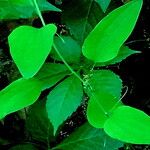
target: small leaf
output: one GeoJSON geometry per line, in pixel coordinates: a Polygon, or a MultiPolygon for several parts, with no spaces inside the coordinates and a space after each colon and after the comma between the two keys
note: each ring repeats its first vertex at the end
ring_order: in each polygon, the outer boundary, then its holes
{"type": "MultiPolygon", "coordinates": [[[[102,91],[107,91],[105,92],[109,93],[118,99],[120,99],[122,88],[122,82],[118,75],[117,75],[111,71],[109,70],[96,70],[98,71],[93,71],[89,78],[88,77],[88,82],[90,85],[94,93],[98,93],[102,91]]],[[[88,90],[84,91],[87,92],[89,96],[91,95],[89,91],[88,93],[88,90]]]]}
{"type": "MultiPolygon", "coordinates": [[[[61,54],[65,60],[69,63],[79,63],[81,54],[81,48],[79,44],[74,39],[69,36],[60,36],[62,37],[64,41],[61,40],[60,37],[56,37],[54,38],[55,44],[61,54]]],[[[55,51],[54,48],[51,53],[51,57],[55,59],[55,60],[62,61],[58,55],[55,51]]]]}
{"type": "Polygon", "coordinates": [[[137,54],[141,52],[139,51],[132,50],[126,46],[122,46],[119,51],[118,55],[114,58],[112,60],[102,63],[97,63],[96,66],[106,66],[115,64],[120,62],[130,56],[134,54],[137,54]]]}
{"type": "Polygon", "coordinates": [[[100,6],[104,13],[105,12],[106,12],[107,9],[111,1],[112,0],[95,0],[100,6]]]}
{"type": "Polygon", "coordinates": [[[76,130],[66,139],[64,141],[54,148],[51,149],[53,150],[57,149],[66,150],[92,150],[90,149],[97,150],[115,150],[123,146],[123,145],[124,144],[119,141],[113,139],[106,135],[104,131],[99,129],[97,129],[91,126],[87,123],[86,123],[80,127],[76,130]]]}
{"type": "Polygon", "coordinates": [[[41,91],[41,84],[35,79],[34,78],[30,79],[24,79],[22,78],[15,81],[9,85],[1,91],[0,92],[0,119],[1,119],[6,116],[6,115],[19,110],[30,105],[34,103],[40,95],[41,91]]]}
{"type": "Polygon", "coordinates": [[[110,111],[112,111],[112,109],[115,105],[115,108],[119,106],[120,104],[121,106],[121,102],[119,102],[119,100],[112,95],[106,92],[100,91],[98,92],[100,93],[94,93],[91,97],[88,104],[87,113],[87,118],[90,124],[96,128],[103,128],[103,127],[105,123],[108,118],[110,111]]]}
{"type": "Polygon", "coordinates": [[[8,39],[10,48],[10,52],[12,57],[18,68],[23,77],[28,78],[30,78],[34,76],[39,70],[44,63],[49,53],[50,53],[53,42],[53,37],[56,31],[56,27],[54,24],[50,24],[40,29],[35,28],[28,26],[21,26],[17,28],[10,34],[8,39]]]}
{"type": "Polygon", "coordinates": [[[85,40],[82,49],[83,55],[89,59],[94,61],[95,62],[105,62],[110,60],[116,57],[120,48],[129,36],[131,33],[135,25],[139,15],[142,5],[142,0],[134,0],[116,9],[110,13],[99,22],[96,26],[90,33],[85,40]]]}
{"type": "Polygon", "coordinates": [[[43,86],[42,85],[42,90],[44,90],[53,86],[59,81],[69,74],[70,74],[70,70],[69,72],[68,69],[65,65],[61,64],[45,63],[47,64],[44,64],[42,68],[40,70],[35,76],[35,78],[36,78],[40,81],[43,86]]]}
{"type": "Polygon", "coordinates": [[[114,111],[110,117],[106,122],[104,126],[104,129],[107,134],[113,138],[123,141],[127,143],[138,144],[150,144],[150,117],[142,111],[128,106],[120,106],[114,111]]]}
{"type": "Polygon", "coordinates": [[[49,94],[47,98],[46,107],[49,119],[51,122],[54,128],[54,134],[55,134],[58,128],[63,122],[64,121],[74,112],[81,103],[83,93],[81,81],[77,78],[75,76],[71,76],[65,80],[53,89],[49,94]]]}

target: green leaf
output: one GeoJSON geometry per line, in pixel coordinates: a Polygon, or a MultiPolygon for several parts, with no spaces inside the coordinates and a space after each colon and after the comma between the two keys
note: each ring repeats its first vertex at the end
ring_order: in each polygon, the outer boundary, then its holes
{"type": "Polygon", "coordinates": [[[94,93],[91,97],[88,104],[87,113],[87,118],[90,124],[96,128],[103,128],[105,123],[108,118],[109,114],[112,110],[113,107],[113,110],[115,106],[115,108],[121,105],[121,101],[120,103],[119,100],[112,95],[107,92],[100,91],[99,93],[94,93]]]}
{"type": "Polygon", "coordinates": [[[126,46],[122,46],[119,51],[117,56],[111,60],[109,61],[107,61],[103,63],[97,63],[96,66],[106,66],[115,64],[120,62],[130,56],[134,54],[137,54],[141,52],[139,51],[131,50],[130,48],[126,46]]]}
{"type": "Polygon", "coordinates": [[[111,1],[112,0],[95,0],[100,6],[104,13],[105,12],[106,12],[107,9],[111,1]]]}
{"type": "MultiPolygon", "coordinates": [[[[111,71],[109,70],[96,70],[95,72],[94,70],[88,79],[87,78],[88,82],[92,88],[93,93],[98,93],[102,91],[107,91],[105,92],[109,93],[118,99],[120,99],[122,88],[122,82],[118,75],[117,75],[111,71]]],[[[89,93],[86,89],[86,93],[87,92],[89,96],[91,96],[90,91],[89,93]]]]}
{"type": "Polygon", "coordinates": [[[142,5],[142,0],[134,0],[116,9],[110,13],[99,22],[94,29],[93,29],[85,40],[82,49],[83,55],[89,59],[94,61],[95,62],[105,62],[110,60],[116,57],[120,48],[129,36],[131,33],[135,25],[139,15],[142,5]]]}
{"type": "Polygon", "coordinates": [[[10,4],[14,4],[25,5],[33,5],[33,1],[32,0],[1,0],[6,2],[9,1],[10,4]]]}
{"type": "Polygon", "coordinates": [[[110,117],[106,122],[104,126],[104,129],[107,134],[113,138],[118,139],[127,143],[140,144],[150,144],[150,117],[142,111],[128,106],[120,106],[114,111],[110,117]]]}
{"type": "MultiPolygon", "coordinates": [[[[0,19],[13,19],[26,18],[30,18],[36,15],[37,14],[36,11],[35,7],[32,1],[30,0],[1,0],[0,3],[0,19]]],[[[45,0],[37,0],[38,5],[41,11],[56,11],[60,12],[60,9],[57,8],[53,5],[49,3],[45,0]]]]}
{"type": "Polygon", "coordinates": [[[72,36],[82,44],[85,38],[88,34],[102,18],[104,15],[104,14],[98,4],[93,0],[70,0],[66,2],[62,9],[63,10],[62,15],[62,22],[66,24],[68,29],[69,29],[72,36]]]}
{"type": "MultiPolygon", "coordinates": [[[[64,41],[61,40],[60,37],[55,37],[54,42],[59,51],[65,60],[69,63],[79,63],[81,54],[81,48],[79,44],[74,39],[69,36],[60,36],[62,37],[64,41]]],[[[54,48],[51,53],[51,57],[55,59],[55,60],[62,61],[55,51],[54,48]]]]}
{"type": "Polygon", "coordinates": [[[51,149],[53,150],[57,149],[66,150],[92,150],[90,149],[97,150],[115,150],[122,146],[123,144],[119,141],[113,139],[106,135],[104,131],[99,129],[94,128],[87,123],[86,123],[80,127],[76,130],[65,140],[57,146],[54,148],[51,149]]]}
{"type": "Polygon", "coordinates": [[[6,115],[19,110],[30,105],[34,103],[40,95],[41,91],[41,84],[35,79],[34,78],[30,79],[24,79],[22,78],[15,81],[9,85],[1,91],[0,92],[0,119],[1,119],[6,116],[6,115]]]}
{"type": "Polygon", "coordinates": [[[39,29],[29,26],[21,26],[17,28],[9,35],[8,40],[10,48],[10,52],[12,57],[18,68],[23,77],[28,78],[30,78],[34,76],[39,70],[44,63],[49,53],[50,53],[53,42],[53,37],[56,31],[56,26],[53,24],[49,24],[39,29]]]}
{"type": "Polygon", "coordinates": [[[49,140],[49,141],[53,139],[53,128],[49,121],[48,116],[46,111],[45,100],[46,99],[41,99],[43,100],[38,101],[31,106],[29,107],[27,116],[25,126],[26,126],[26,130],[32,138],[32,140],[34,140],[48,144],[47,143],[48,138],[49,140]]]}
{"type": "Polygon", "coordinates": [[[71,76],[65,80],[53,89],[49,94],[47,98],[46,107],[48,115],[49,118],[54,128],[54,134],[55,134],[58,128],[63,122],[64,121],[74,112],[81,103],[83,93],[81,81],[77,78],[75,76],[71,76]]]}
{"type": "Polygon", "coordinates": [[[59,81],[69,74],[70,74],[70,70],[69,72],[68,69],[65,65],[61,64],[47,63],[45,64],[44,64],[42,68],[40,70],[35,76],[35,78],[36,78],[41,82],[42,86],[42,90],[44,90],[53,86],[59,81]]]}

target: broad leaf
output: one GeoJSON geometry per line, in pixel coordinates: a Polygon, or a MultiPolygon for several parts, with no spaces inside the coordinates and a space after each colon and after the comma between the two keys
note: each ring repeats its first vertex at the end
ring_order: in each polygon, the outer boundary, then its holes
{"type": "Polygon", "coordinates": [[[120,104],[121,106],[121,102],[119,102],[119,100],[112,95],[106,92],[99,91],[101,92],[95,93],[93,94],[90,99],[88,104],[87,113],[87,118],[90,124],[96,128],[102,128],[104,127],[104,123],[105,123],[109,116],[109,112],[110,114],[112,110],[113,109],[119,106],[120,104]]]}
{"type": "Polygon", "coordinates": [[[128,106],[120,106],[114,111],[110,117],[106,122],[104,126],[104,128],[105,132],[113,138],[118,139],[127,143],[140,144],[150,144],[150,117],[142,111],[139,110],[128,106]]]}
{"type": "MultiPolygon", "coordinates": [[[[118,75],[117,75],[111,71],[109,70],[96,70],[98,71],[93,71],[89,78],[87,79],[89,84],[90,85],[92,89],[92,93],[95,94],[93,93],[98,93],[102,91],[107,91],[105,92],[109,93],[118,99],[120,98],[122,89],[122,82],[118,75]]],[[[91,95],[91,91],[87,90],[85,91],[87,92],[90,97],[91,95]]]]}
{"type": "Polygon", "coordinates": [[[0,119],[1,119],[6,116],[6,115],[19,110],[32,104],[36,101],[39,96],[41,92],[41,85],[38,81],[33,78],[34,79],[24,79],[22,78],[15,81],[9,85],[1,91],[0,92],[0,119]]]}
{"type": "Polygon", "coordinates": [[[53,42],[53,37],[56,31],[56,26],[53,24],[49,24],[40,29],[29,26],[21,26],[15,29],[9,36],[8,40],[10,48],[10,52],[12,57],[18,68],[23,77],[28,78],[30,78],[34,76],[39,70],[44,63],[49,53],[50,53],[53,42]]]}
{"type": "Polygon", "coordinates": [[[85,38],[88,34],[102,18],[104,15],[104,14],[98,4],[93,0],[68,0],[65,2],[64,0],[64,4],[62,10],[63,10],[62,15],[62,22],[66,24],[68,29],[69,29],[72,36],[76,39],[82,44],[85,38]]]}
{"type": "Polygon", "coordinates": [[[98,129],[94,128],[87,123],[86,123],[80,127],[76,130],[65,140],[57,146],[54,148],[51,149],[53,150],[57,149],[66,150],[92,150],[90,149],[97,150],[115,150],[122,146],[123,144],[119,141],[113,139],[106,135],[103,130],[98,129]]]}
{"type": "Polygon", "coordinates": [[[74,76],[72,76],[66,79],[53,89],[49,94],[47,98],[46,107],[48,115],[49,118],[54,128],[54,134],[55,134],[58,128],[63,122],[64,121],[74,112],[81,103],[83,93],[81,81],[77,78],[74,76]]]}
{"type": "Polygon", "coordinates": [[[139,15],[142,5],[142,0],[134,0],[116,9],[110,13],[99,22],[94,29],[93,29],[85,40],[82,49],[83,55],[89,59],[94,61],[95,62],[105,62],[110,60],[116,57],[122,44],[124,43],[131,33],[135,25],[139,15]]]}
{"type": "MultiPolygon", "coordinates": [[[[0,3],[0,19],[13,19],[26,18],[30,18],[36,15],[36,11],[35,7],[33,3],[33,0],[1,0],[0,3]]],[[[59,11],[61,10],[57,8],[53,5],[49,3],[45,0],[37,0],[38,5],[41,11],[59,11]]]]}
{"type": "Polygon", "coordinates": [[[53,86],[59,81],[69,74],[70,74],[70,70],[69,72],[68,69],[65,65],[61,64],[47,63],[43,65],[43,66],[37,74],[36,74],[35,78],[36,78],[40,81],[43,86],[42,85],[42,90],[44,90],[53,86]]]}
{"type": "Polygon", "coordinates": [[[100,6],[104,13],[105,12],[106,12],[107,9],[111,1],[112,0],[95,0],[100,6]]]}
{"type": "MultiPolygon", "coordinates": [[[[81,54],[81,48],[79,44],[74,39],[69,36],[61,36],[62,38],[61,40],[60,37],[55,37],[54,41],[56,46],[63,57],[68,63],[79,63],[81,54]],[[62,40],[63,38],[63,42],[62,40]]],[[[53,51],[51,53],[51,58],[52,56],[55,60],[62,61],[53,48],[53,51]]]]}
{"type": "Polygon", "coordinates": [[[45,101],[45,99],[41,99],[43,100],[38,101],[30,107],[29,107],[27,116],[26,121],[26,130],[32,138],[34,140],[48,144],[47,143],[48,138],[49,140],[53,138],[53,128],[49,121],[46,110],[45,101]]]}
{"type": "Polygon", "coordinates": [[[109,61],[107,61],[103,63],[97,63],[96,66],[105,66],[112,65],[118,63],[122,61],[128,57],[134,54],[137,54],[141,52],[139,51],[132,50],[126,46],[122,46],[119,51],[117,56],[111,60],[109,61]]]}

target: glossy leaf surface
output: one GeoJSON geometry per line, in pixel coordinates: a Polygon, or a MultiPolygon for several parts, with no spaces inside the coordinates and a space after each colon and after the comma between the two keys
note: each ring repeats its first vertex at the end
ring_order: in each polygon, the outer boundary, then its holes
{"type": "Polygon", "coordinates": [[[9,85],[1,91],[0,92],[0,119],[1,119],[6,116],[6,115],[19,110],[30,105],[34,103],[40,95],[41,91],[41,85],[37,80],[33,79],[24,79],[22,78],[15,81],[9,85]]]}
{"type": "Polygon", "coordinates": [[[49,24],[40,29],[29,26],[21,26],[17,28],[10,34],[8,39],[10,50],[11,55],[19,70],[23,77],[28,78],[30,78],[34,76],[39,70],[44,63],[49,53],[50,53],[53,42],[53,37],[56,31],[56,26],[53,24],[49,24]]]}
{"type": "Polygon", "coordinates": [[[107,134],[113,138],[118,139],[127,143],[140,144],[150,144],[150,117],[142,111],[128,106],[120,106],[114,111],[110,117],[106,122],[104,126],[104,129],[107,134]]]}
{"type": "Polygon", "coordinates": [[[118,53],[120,48],[129,36],[131,33],[135,25],[139,15],[142,5],[142,0],[134,0],[116,9],[110,13],[99,22],[96,26],[90,33],[85,40],[83,44],[82,51],[84,56],[91,60],[95,62],[105,62],[110,60],[116,57],[118,53]]]}

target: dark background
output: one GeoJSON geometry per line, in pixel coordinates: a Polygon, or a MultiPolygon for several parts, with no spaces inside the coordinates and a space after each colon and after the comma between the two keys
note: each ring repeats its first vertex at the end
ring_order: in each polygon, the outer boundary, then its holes
{"type": "MultiPolygon", "coordinates": [[[[131,56],[118,65],[110,67],[113,70],[118,74],[119,74],[123,81],[125,86],[128,86],[128,91],[124,98],[123,97],[123,102],[128,105],[135,107],[144,111],[150,115],[150,57],[150,0],[144,0],[144,5],[140,16],[136,26],[132,34],[126,42],[126,45],[133,49],[143,52],[142,53],[131,56]]],[[[10,29],[19,24],[25,23],[25,21],[19,20],[20,21],[4,22],[0,22],[0,33],[1,31],[0,38],[0,89],[4,88],[10,82],[12,73],[16,69],[12,62],[11,58],[8,51],[7,41],[7,37],[10,33],[10,29]]],[[[24,137],[24,121],[17,118],[11,115],[5,119],[5,126],[4,122],[0,122],[0,141],[4,141],[4,145],[7,143],[7,139],[12,139],[18,142],[24,137]]],[[[72,119],[68,120],[65,125],[61,133],[58,138],[58,142],[64,138],[78,126],[85,122],[85,117],[84,113],[86,108],[83,106],[78,109],[78,111],[72,115],[72,119]]],[[[131,149],[144,150],[150,150],[150,146],[133,145],[131,149]]],[[[59,24],[60,22],[60,15],[56,14],[50,14],[56,16],[51,18],[53,19],[47,21],[49,22],[53,21],[59,24]]],[[[37,18],[34,23],[35,26],[41,26],[40,22],[37,18]]],[[[0,150],[9,149],[10,145],[9,146],[0,146],[0,150]]],[[[48,14],[45,14],[45,18],[46,18],[48,14]]],[[[15,76],[13,73],[13,79],[15,76]]]]}

